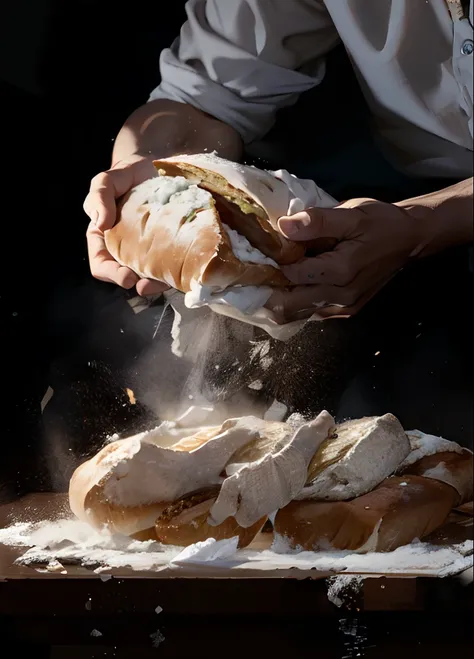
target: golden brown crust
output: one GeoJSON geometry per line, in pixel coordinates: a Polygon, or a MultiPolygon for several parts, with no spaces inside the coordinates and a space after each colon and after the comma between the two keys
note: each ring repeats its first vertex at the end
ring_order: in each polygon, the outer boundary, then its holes
{"type": "Polygon", "coordinates": [[[202,284],[219,290],[238,285],[266,285],[274,287],[286,286],[290,283],[280,270],[270,265],[242,262],[233,253],[230,240],[224,228],[211,198],[209,208],[198,210],[191,221],[182,216],[187,211],[183,205],[169,204],[161,210],[149,202],[147,192],[139,186],[128,193],[118,204],[118,221],[113,228],[105,232],[105,241],[108,250],[117,262],[130,268],[141,277],[162,281],[185,293],[191,290],[191,282],[195,280],[202,284]]]}
{"type": "Polygon", "coordinates": [[[162,502],[137,506],[123,506],[107,499],[103,493],[103,486],[100,484],[93,487],[86,495],[84,505],[84,515],[81,517],[87,519],[89,524],[97,529],[103,529],[104,527],[112,534],[118,534],[131,535],[136,528],[138,521],[146,520],[145,526],[152,525],[154,521],[161,513],[167,504],[162,502]]]}
{"type": "Polygon", "coordinates": [[[441,452],[428,456],[422,458],[413,464],[408,466],[398,473],[402,475],[409,474],[428,477],[450,485],[455,488],[459,495],[456,506],[472,501],[473,495],[474,465],[473,455],[470,451],[465,449],[462,453],[450,452],[441,452]]]}
{"type": "Polygon", "coordinates": [[[408,475],[403,477],[391,477],[382,482],[375,490],[351,501],[325,502],[307,501],[293,502],[278,512],[275,521],[275,531],[287,539],[292,548],[300,547],[306,550],[342,550],[391,551],[416,539],[421,539],[442,525],[447,518],[457,499],[457,492],[450,486],[429,478],[408,475]]]}
{"type": "Polygon", "coordinates": [[[294,263],[303,258],[305,250],[303,246],[287,239],[273,227],[264,208],[251,196],[243,190],[234,186],[222,175],[199,166],[185,162],[180,162],[178,157],[175,162],[165,161],[155,161],[154,165],[156,169],[170,176],[181,176],[195,183],[213,194],[221,220],[247,238],[252,245],[256,247],[264,254],[280,264],[287,264],[294,263]],[[243,213],[235,202],[243,202],[255,212],[243,213]]]}
{"type": "Polygon", "coordinates": [[[166,508],[156,521],[155,530],[157,540],[163,544],[181,546],[186,546],[212,538],[218,540],[229,539],[236,536],[239,538],[238,547],[242,548],[249,545],[265,524],[267,517],[262,518],[249,528],[242,528],[232,516],[217,526],[208,525],[208,515],[217,497],[220,487],[212,487],[186,496],[166,508]]]}

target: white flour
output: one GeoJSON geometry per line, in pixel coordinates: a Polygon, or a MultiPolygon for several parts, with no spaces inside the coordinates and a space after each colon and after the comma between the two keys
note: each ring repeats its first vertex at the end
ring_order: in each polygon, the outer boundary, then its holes
{"type": "Polygon", "coordinates": [[[250,242],[242,235],[225,224],[223,224],[225,230],[229,238],[234,255],[242,262],[247,262],[255,264],[270,265],[278,269],[280,268],[277,263],[272,259],[266,256],[258,249],[252,246],[250,242]]]}
{"type": "Polygon", "coordinates": [[[460,454],[464,450],[459,444],[443,438],[424,433],[418,430],[406,431],[410,444],[411,450],[407,457],[399,464],[398,471],[402,470],[413,464],[424,457],[430,456],[440,452],[454,452],[460,454]]]}
{"type": "Polygon", "coordinates": [[[129,568],[133,570],[157,572],[166,568],[178,570],[187,564],[212,566],[215,570],[224,569],[242,570],[313,569],[323,572],[369,574],[396,574],[411,575],[422,574],[442,577],[459,573],[472,567],[473,542],[469,540],[457,545],[444,547],[418,542],[387,553],[371,553],[363,555],[339,551],[280,554],[270,550],[235,550],[236,540],[208,541],[187,549],[165,546],[153,541],[139,542],[123,536],[112,537],[98,533],[80,521],[64,519],[56,522],[28,523],[18,523],[0,531],[0,543],[4,545],[29,548],[17,562],[35,567],[42,566],[58,561],[63,566],[74,564],[95,569],[97,573],[113,568],[129,568]]]}

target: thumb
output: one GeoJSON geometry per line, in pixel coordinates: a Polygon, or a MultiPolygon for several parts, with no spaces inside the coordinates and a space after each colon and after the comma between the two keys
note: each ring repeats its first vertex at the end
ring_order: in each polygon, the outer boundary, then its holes
{"type": "Polygon", "coordinates": [[[322,208],[309,208],[294,215],[281,217],[278,222],[279,229],[285,236],[294,241],[302,241],[306,242],[323,238],[332,238],[338,241],[349,238],[357,222],[357,209],[339,207],[334,209],[322,208]]]}

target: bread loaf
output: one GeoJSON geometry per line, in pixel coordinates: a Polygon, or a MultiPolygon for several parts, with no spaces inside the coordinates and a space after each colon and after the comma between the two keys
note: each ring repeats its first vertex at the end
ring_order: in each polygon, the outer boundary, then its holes
{"type": "Polygon", "coordinates": [[[391,551],[416,539],[421,539],[443,524],[456,502],[457,492],[450,486],[431,479],[418,476],[388,477],[371,492],[350,501],[327,502],[305,501],[294,501],[278,512],[275,521],[275,533],[284,538],[290,548],[315,551],[322,550],[349,550],[363,553],[371,551],[391,551]]]}
{"type": "Polygon", "coordinates": [[[166,508],[157,518],[155,524],[155,538],[160,542],[168,545],[185,546],[211,538],[218,540],[229,539],[237,536],[239,540],[238,547],[242,548],[250,544],[266,522],[267,516],[263,517],[248,528],[241,527],[234,517],[228,517],[220,524],[212,527],[208,522],[210,511],[218,496],[220,488],[216,488],[208,488],[200,492],[190,494],[166,508]]]}
{"type": "Polygon", "coordinates": [[[472,499],[473,481],[473,454],[458,447],[461,452],[447,451],[428,455],[412,463],[408,462],[402,469],[403,475],[388,477],[372,491],[349,501],[328,502],[308,501],[294,501],[278,512],[275,521],[275,532],[285,540],[291,548],[300,548],[308,550],[352,550],[360,552],[377,551],[390,551],[400,546],[425,537],[444,524],[452,508],[472,499]]]}
{"type": "Polygon", "coordinates": [[[193,542],[207,537],[222,538],[231,533],[239,536],[242,547],[249,542],[263,525],[268,515],[289,502],[304,485],[309,462],[315,450],[334,426],[334,419],[325,411],[313,421],[295,431],[289,424],[265,421],[254,417],[232,418],[220,426],[207,428],[179,438],[166,423],[154,430],[108,444],[99,453],[76,470],[71,480],[69,491],[70,506],[76,516],[97,528],[140,538],[157,536],[164,542],[193,542]]]}
{"type": "Polygon", "coordinates": [[[188,156],[178,156],[155,162],[158,176],[137,186],[121,200],[118,206],[118,223],[105,234],[106,247],[117,262],[130,268],[142,277],[160,280],[181,291],[187,293],[197,286],[204,286],[215,292],[234,286],[286,286],[290,284],[280,269],[281,264],[296,262],[304,255],[304,247],[285,238],[277,229],[277,219],[288,212],[290,193],[287,185],[267,172],[256,168],[236,164],[211,155],[199,154],[188,156]]]}
{"type": "Polygon", "coordinates": [[[348,421],[337,425],[335,432],[322,443],[313,457],[308,470],[308,477],[306,485],[297,498],[302,499],[318,499],[334,501],[350,499],[361,495],[371,490],[394,472],[410,451],[410,443],[399,421],[392,414],[386,414],[380,417],[370,417],[348,421]]]}

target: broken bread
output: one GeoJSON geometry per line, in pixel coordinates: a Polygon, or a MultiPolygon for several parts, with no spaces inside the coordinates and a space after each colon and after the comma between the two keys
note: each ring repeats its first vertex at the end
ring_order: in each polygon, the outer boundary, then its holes
{"type": "Polygon", "coordinates": [[[338,425],[334,434],[323,442],[313,457],[309,466],[307,483],[297,498],[304,499],[343,500],[354,498],[370,491],[384,479],[393,473],[410,452],[410,442],[397,418],[389,413],[379,417],[370,417],[347,421],[338,425]]]}
{"type": "Polygon", "coordinates": [[[187,293],[201,286],[213,292],[220,292],[235,286],[263,286],[279,287],[291,285],[280,269],[280,265],[298,261],[304,254],[304,246],[287,240],[277,229],[277,218],[287,213],[291,195],[287,185],[267,172],[251,167],[235,164],[207,153],[187,156],[178,156],[155,162],[157,176],[133,188],[118,204],[118,221],[113,228],[105,232],[105,240],[108,251],[118,263],[131,269],[141,277],[163,281],[173,288],[187,293]]]}
{"type": "MultiPolygon", "coordinates": [[[[166,422],[154,430],[108,444],[95,456],[83,464],[74,472],[69,489],[70,506],[75,515],[98,529],[106,528],[109,532],[144,537],[154,528],[162,534],[163,542],[177,532],[175,526],[183,526],[183,519],[194,521],[184,529],[186,538],[218,537],[235,523],[225,521],[232,517],[241,529],[254,529],[256,534],[269,514],[291,501],[305,483],[309,461],[319,445],[334,428],[334,419],[325,411],[314,420],[295,431],[289,424],[265,421],[254,417],[231,419],[218,426],[204,428],[196,432],[181,430],[181,436],[166,422]],[[183,512],[194,507],[192,492],[207,490],[208,499],[202,501],[202,492],[196,515],[183,512]],[[207,506],[206,524],[197,519],[207,506]]],[[[241,542],[250,537],[253,531],[241,535],[241,542]]]]}
{"type": "Polygon", "coordinates": [[[372,490],[351,500],[325,501],[308,500],[294,501],[277,513],[274,526],[278,543],[291,549],[318,550],[349,550],[364,553],[372,551],[391,551],[399,547],[424,538],[445,523],[452,509],[471,500],[473,495],[473,453],[452,442],[423,434],[423,445],[412,436],[410,452],[397,471],[398,475],[388,477],[372,490]],[[415,461],[410,460],[410,456],[415,456],[415,461]]]}
{"type": "Polygon", "coordinates": [[[156,519],[154,531],[155,538],[160,542],[167,545],[185,546],[212,538],[218,540],[229,539],[233,537],[239,537],[238,547],[242,548],[250,544],[262,528],[267,520],[266,515],[255,522],[252,526],[245,528],[239,525],[234,517],[227,517],[221,524],[214,526],[209,525],[209,513],[219,494],[220,488],[218,487],[209,488],[187,495],[166,507],[156,519]]]}
{"type": "Polygon", "coordinates": [[[219,540],[237,537],[239,547],[248,546],[269,519],[273,519],[276,533],[290,549],[373,551],[387,551],[427,535],[444,523],[451,509],[472,499],[473,481],[473,454],[452,442],[414,432],[406,433],[393,415],[336,423],[330,414],[323,412],[312,421],[295,423],[263,420],[252,416],[230,419],[220,424],[187,429],[166,421],[154,430],[107,444],[99,453],[78,468],[71,479],[69,494],[71,508],[76,515],[96,528],[131,536],[138,539],[158,539],[161,543],[185,546],[211,538],[219,540]]]}

